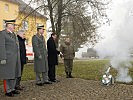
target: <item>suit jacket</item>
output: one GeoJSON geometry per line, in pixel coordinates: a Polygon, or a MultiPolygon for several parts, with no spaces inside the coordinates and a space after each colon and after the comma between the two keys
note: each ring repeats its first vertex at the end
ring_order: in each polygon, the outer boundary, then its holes
{"type": "Polygon", "coordinates": [[[13,79],[17,77],[20,77],[21,75],[21,71],[20,56],[19,49],[19,45],[16,35],[13,33],[8,32],[5,30],[1,31],[0,32],[0,60],[5,60],[7,61],[6,64],[0,64],[0,79],[13,79]]]}
{"type": "Polygon", "coordinates": [[[34,55],[34,71],[37,72],[48,72],[48,68],[47,53],[45,41],[43,36],[34,35],[32,38],[32,43],[34,55]],[[40,55],[42,58],[41,60],[39,57],[40,55]]]}
{"type": "Polygon", "coordinates": [[[48,56],[48,64],[51,65],[58,65],[58,54],[60,54],[60,52],[56,49],[56,45],[54,39],[51,37],[50,37],[47,42],[48,56]]]}

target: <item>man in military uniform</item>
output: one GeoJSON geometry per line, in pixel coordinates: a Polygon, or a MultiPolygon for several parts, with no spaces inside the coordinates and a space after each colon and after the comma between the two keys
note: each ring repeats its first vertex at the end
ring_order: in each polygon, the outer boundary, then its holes
{"type": "Polygon", "coordinates": [[[44,26],[38,26],[37,29],[37,34],[32,37],[32,43],[34,55],[34,70],[36,73],[36,85],[42,86],[44,84],[50,84],[52,83],[48,81],[48,68],[47,53],[46,46],[44,36],[43,37],[44,31],[44,26]],[[41,73],[42,75],[43,80],[41,80],[40,75],[41,73]]]}
{"type": "Polygon", "coordinates": [[[19,46],[17,38],[14,32],[15,26],[15,20],[5,20],[6,25],[6,29],[2,31],[0,31],[0,51],[1,49],[0,54],[0,79],[3,80],[4,80],[4,85],[5,95],[8,96],[13,97],[15,93],[16,94],[19,94],[20,92],[16,90],[15,89],[16,78],[21,76],[21,68],[20,61],[19,46]]]}
{"type": "Polygon", "coordinates": [[[73,65],[73,60],[75,56],[75,53],[73,44],[71,42],[69,37],[67,37],[63,45],[62,43],[60,47],[60,52],[62,52],[64,61],[65,70],[66,74],[66,78],[73,78],[72,74],[71,76],[73,65]]]}

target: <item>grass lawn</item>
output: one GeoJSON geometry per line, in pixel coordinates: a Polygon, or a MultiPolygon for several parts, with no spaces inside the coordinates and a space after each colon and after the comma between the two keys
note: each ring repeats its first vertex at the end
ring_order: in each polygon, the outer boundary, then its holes
{"type": "MultiPolygon", "coordinates": [[[[105,68],[104,66],[110,61],[106,60],[90,60],[86,61],[76,61],[74,62],[73,71],[72,75],[77,78],[80,78],[94,80],[100,80],[103,73],[104,73],[105,69],[105,68]]],[[[57,74],[60,76],[65,76],[64,68],[63,64],[60,64],[57,68],[57,74]]]]}
{"type": "MultiPolygon", "coordinates": [[[[109,61],[107,60],[89,60],[87,61],[74,61],[73,73],[72,74],[74,77],[79,78],[87,79],[92,80],[101,80],[103,73],[104,75],[105,69],[106,71],[105,65],[108,64],[109,61]]],[[[33,64],[27,64],[26,66],[25,64],[22,80],[24,81],[31,80],[35,80],[35,75],[33,67],[33,64]]],[[[56,68],[57,69],[56,72],[57,70],[57,75],[65,77],[64,66],[63,64],[59,64],[56,68]]],[[[113,76],[116,76],[117,73],[116,72],[114,69],[111,69],[110,72],[113,76]]],[[[130,69],[129,75],[130,74],[133,78],[133,67],[131,68],[130,69]]],[[[2,83],[1,81],[0,84],[2,83]]]]}
{"type": "MultiPolygon", "coordinates": [[[[72,73],[74,77],[79,78],[94,80],[100,80],[102,75],[105,71],[106,70],[105,65],[110,61],[106,60],[90,60],[86,61],[74,61],[73,73],[72,73]]],[[[23,75],[22,80],[35,80],[35,75],[33,69],[33,64],[29,64],[25,66],[23,75]]],[[[62,64],[58,64],[60,65],[56,66],[57,75],[65,77],[66,75],[65,76],[64,65],[62,64]]],[[[114,76],[115,75],[115,71],[114,70],[111,70],[111,72],[113,71],[114,76]]]]}

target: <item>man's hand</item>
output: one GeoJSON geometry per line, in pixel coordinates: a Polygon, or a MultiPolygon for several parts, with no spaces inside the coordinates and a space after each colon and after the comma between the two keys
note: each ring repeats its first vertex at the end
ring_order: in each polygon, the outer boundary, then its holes
{"type": "Polygon", "coordinates": [[[61,53],[60,52],[60,57],[63,58],[63,54],[61,53]]]}
{"type": "Polygon", "coordinates": [[[39,59],[42,59],[42,56],[40,54],[39,59]]]}
{"type": "Polygon", "coordinates": [[[2,60],[1,59],[0,64],[6,64],[6,60],[2,60]]]}
{"type": "Polygon", "coordinates": [[[62,60],[64,60],[64,56],[61,52],[60,55],[60,56],[62,60]]]}

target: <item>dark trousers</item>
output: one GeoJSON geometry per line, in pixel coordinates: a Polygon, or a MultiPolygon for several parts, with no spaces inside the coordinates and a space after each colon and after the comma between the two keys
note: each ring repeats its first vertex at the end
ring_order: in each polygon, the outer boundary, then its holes
{"type": "Polygon", "coordinates": [[[15,87],[21,86],[20,85],[20,83],[23,71],[24,65],[25,64],[21,64],[21,77],[19,77],[16,79],[16,83],[15,87]]]}
{"type": "Polygon", "coordinates": [[[15,88],[16,80],[14,79],[7,79],[3,81],[5,83],[3,84],[5,93],[8,93],[15,90],[15,88]]]}
{"type": "Polygon", "coordinates": [[[72,73],[73,65],[73,59],[64,59],[65,72],[68,73],[72,73]]]}
{"type": "Polygon", "coordinates": [[[49,65],[49,67],[48,76],[50,81],[56,80],[56,73],[55,75],[56,71],[55,73],[56,69],[55,71],[55,65],[49,65]]]}

